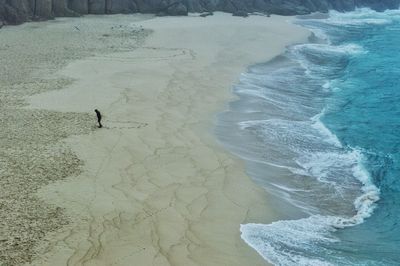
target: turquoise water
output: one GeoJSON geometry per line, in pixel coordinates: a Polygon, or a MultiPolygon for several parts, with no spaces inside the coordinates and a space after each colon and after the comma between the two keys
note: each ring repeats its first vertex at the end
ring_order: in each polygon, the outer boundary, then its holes
{"type": "Polygon", "coordinates": [[[263,224],[245,224],[241,226],[242,238],[268,261],[276,265],[400,265],[400,50],[400,11],[378,13],[364,9],[345,14],[331,13],[329,18],[321,20],[305,19],[297,23],[311,29],[315,35],[312,43],[291,46],[285,54],[268,63],[255,65],[242,75],[240,83],[233,89],[240,99],[230,104],[229,110],[220,116],[217,131],[221,141],[237,154],[246,160],[249,174],[273,196],[272,204],[279,210],[282,220],[272,222],[268,221],[263,224]]]}
{"type": "Polygon", "coordinates": [[[370,262],[372,266],[380,262],[385,265],[400,265],[400,211],[400,83],[400,16],[396,13],[376,14],[372,13],[368,17],[382,19],[382,25],[368,24],[355,27],[351,25],[346,27],[348,32],[343,39],[339,38],[338,43],[355,43],[361,46],[366,52],[352,58],[341,76],[331,85],[338,88],[327,101],[328,110],[322,120],[332,132],[336,134],[344,146],[360,148],[365,156],[365,167],[370,172],[373,182],[380,190],[380,198],[372,216],[362,224],[337,233],[343,243],[335,247],[345,253],[356,253],[355,257],[370,262]]]}

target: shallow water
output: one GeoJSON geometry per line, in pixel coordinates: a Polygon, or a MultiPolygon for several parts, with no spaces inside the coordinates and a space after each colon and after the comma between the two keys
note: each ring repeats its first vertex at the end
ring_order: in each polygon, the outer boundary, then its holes
{"type": "Polygon", "coordinates": [[[263,224],[245,224],[241,226],[242,238],[268,261],[276,265],[400,265],[400,229],[397,225],[400,217],[400,183],[399,179],[400,163],[399,147],[400,143],[400,85],[398,80],[400,66],[400,11],[377,13],[365,8],[354,12],[343,14],[332,12],[327,19],[306,19],[297,21],[314,32],[316,42],[289,47],[286,53],[267,63],[250,67],[234,88],[234,92],[240,99],[231,103],[228,111],[220,115],[216,131],[219,138],[230,150],[246,160],[248,173],[275,198],[271,201],[283,218],[279,221],[267,221],[263,224]]]}

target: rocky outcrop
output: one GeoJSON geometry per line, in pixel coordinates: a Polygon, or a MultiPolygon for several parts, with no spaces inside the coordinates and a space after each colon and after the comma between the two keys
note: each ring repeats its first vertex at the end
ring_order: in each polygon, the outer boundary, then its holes
{"type": "Polygon", "coordinates": [[[31,20],[46,19],[52,18],[56,16],[74,16],[88,14],[103,14],[126,13],[154,13],[164,15],[187,15],[188,12],[203,12],[222,11],[237,14],[243,14],[251,12],[262,12],[270,14],[290,15],[301,14],[306,14],[318,11],[325,12],[331,9],[342,11],[348,11],[353,10],[357,7],[370,7],[378,11],[382,11],[386,9],[394,9],[399,7],[400,0],[0,0],[0,24],[16,24],[31,20]]]}
{"type": "Polygon", "coordinates": [[[51,16],[52,14],[52,0],[37,0],[34,2],[36,2],[34,6],[34,12],[33,12],[35,16],[40,17],[47,18],[51,16]]]}
{"type": "Polygon", "coordinates": [[[67,4],[67,8],[69,8],[80,14],[88,14],[89,12],[89,1],[85,0],[69,0],[67,4]]]}
{"type": "Polygon", "coordinates": [[[47,14],[48,17],[53,16],[76,16],[79,14],[69,9],[69,1],[67,0],[53,0],[51,6],[52,7],[51,12],[47,14]]]}
{"type": "Polygon", "coordinates": [[[139,12],[136,2],[131,0],[109,0],[107,1],[106,2],[106,12],[107,14],[118,13],[132,13],[139,12]]]}

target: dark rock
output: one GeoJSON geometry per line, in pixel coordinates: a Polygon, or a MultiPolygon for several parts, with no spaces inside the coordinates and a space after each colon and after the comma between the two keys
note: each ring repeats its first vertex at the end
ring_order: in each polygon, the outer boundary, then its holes
{"type": "Polygon", "coordinates": [[[32,6],[31,1],[25,0],[14,1],[10,0],[12,1],[6,1],[6,3],[13,8],[14,8],[16,13],[20,13],[28,15],[32,13],[32,6]]]}
{"type": "Polygon", "coordinates": [[[267,11],[268,9],[268,5],[265,1],[261,0],[255,0],[254,3],[254,9],[257,11],[267,11]]]}
{"type": "Polygon", "coordinates": [[[74,11],[80,14],[88,14],[89,12],[89,8],[88,1],[86,0],[69,0],[69,8],[74,11]]]}
{"type": "Polygon", "coordinates": [[[236,11],[240,10],[241,11],[252,11],[254,6],[252,2],[252,1],[234,0],[229,0],[233,6],[234,6],[236,11]]]}
{"type": "Polygon", "coordinates": [[[199,0],[187,0],[183,2],[187,8],[188,10],[188,12],[200,13],[206,10],[204,8],[201,1],[199,0]]]}
{"type": "Polygon", "coordinates": [[[222,0],[216,7],[217,10],[220,10],[229,13],[233,13],[237,11],[237,9],[230,0],[222,0]]]}
{"type": "Polygon", "coordinates": [[[203,5],[206,11],[216,11],[217,9],[217,5],[219,1],[217,0],[207,0],[209,1],[205,1],[204,0],[203,5]]]}
{"type": "Polygon", "coordinates": [[[93,14],[105,14],[106,12],[106,0],[88,0],[88,13],[93,14]]]}
{"type": "MultiPolygon", "coordinates": [[[[137,6],[138,12],[143,13],[151,13],[156,11],[157,12],[161,11],[158,6],[156,9],[153,5],[154,4],[153,1],[147,0],[135,0],[135,2],[137,6]]],[[[161,2],[160,0],[159,3],[161,2]]]]}
{"type": "Polygon", "coordinates": [[[353,10],[358,7],[369,7],[378,11],[383,11],[387,9],[398,9],[400,0],[0,0],[0,20],[5,24],[16,24],[35,19],[47,19],[57,16],[71,16],[89,14],[132,13],[136,12],[147,13],[152,13],[160,15],[187,15],[188,12],[205,12],[222,11],[242,16],[250,12],[260,12],[268,14],[290,15],[309,14],[313,12],[326,12],[331,9],[343,12],[353,10]]]}
{"type": "Polygon", "coordinates": [[[79,14],[75,12],[68,8],[68,0],[53,0],[52,7],[52,11],[54,16],[78,16],[79,14]]]}
{"type": "Polygon", "coordinates": [[[52,8],[53,4],[52,0],[37,0],[35,1],[34,2],[34,14],[32,14],[36,17],[44,19],[52,18],[53,17],[52,8]]]}
{"type": "Polygon", "coordinates": [[[137,7],[135,2],[130,0],[107,0],[106,3],[106,13],[110,14],[125,13],[134,13],[138,11],[137,7]]]}
{"type": "Polygon", "coordinates": [[[167,14],[173,16],[187,16],[188,14],[188,10],[186,6],[181,3],[178,3],[178,4],[170,6],[167,10],[167,14]]]}
{"type": "MultiPolygon", "coordinates": [[[[3,22],[10,24],[18,24],[23,22],[29,20],[32,15],[32,12],[29,12],[23,8],[17,6],[13,6],[6,3],[5,3],[0,6],[0,18],[1,16],[3,22]]],[[[6,1],[1,1],[4,2],[6,1]]]]}

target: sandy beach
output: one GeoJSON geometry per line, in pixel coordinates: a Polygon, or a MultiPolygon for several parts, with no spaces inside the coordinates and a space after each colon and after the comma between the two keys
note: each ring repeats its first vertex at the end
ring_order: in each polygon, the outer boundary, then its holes
{"type": "MultiPolygon", "coordinates": [[[[213,16],[203,18],[193,15],[186,17],[155,17],[143,15],[91,16],[81,18],[65,19],[6,28],[0,32],[0,53],[12,49],[12,43],[31,43],[16,48],[32,50],[32,43],[37,44],[37,56],[27,63],[21,51],[21,60],[9,61],[25,78],[24,82],[1,83],[0,89],[17,87],[24,92],[6,101],[8,110],[18,110],[13,113],[27,116],[21,126],[32,125],[29,115],[34,114],[38,126],[25,128],[38,133],[30,141],[32,147],[16,157],[16,161],[25,156],[33,170],[25,175],[48,176],[39,182],[29,180],[25,200],[34,214],[36,209],[49,210],[35,220],[37,230],[27,236],[31,241],[12,255],[0,237],[0,253],[6,264],[13,262],[29,265],[265,265],[265,261],[240,238],[240,223],[261,222],[274,217],[274,212],[268,204],[268,195],[246,175],[243,163],[223,149],[213,134],[215,115],[224,109],[233,96],[229,90],[249,64],[266,61],[283,52],[287,45],[306,41],[309,34],[306,30],[289,23],[290,17],[273,17],[253,16],[248,18],[234,17],[229,14],[217,13],[213,16]],[[47,47],[39,38],[55,33],[54,42],[63,44],[47,47]],[[102,129],[96,129],[95,107],[104,114],[102,129]],[[22,74],[18,64],[33,64],[22,74]],[[38,162],[49,161],[37,172],[38,162]],[[11,37],[4,43],[1,34],[11,37]],[[46,142],[37,149],[35,142],[46,142]]],[[[14,244],[25,237],[17,222],[15,228],[3,229],[0,236],[13,232],[14,244]]],[[[19,136],[25,131],[12,124],[19,117],[1,118],[14,130],[8,130],[8,135],[19,136]]],[[[7,203],[23,200],[14,195],[22,192],[15,189],[7,203]]],[[[21,218],[20,224],[30,223],[28,219],[21,218]]],[[[19,221],[16,214],[8,219],[19,221]]],[[[11,173],[8,183],[13,182],[11,173]]]]}

